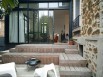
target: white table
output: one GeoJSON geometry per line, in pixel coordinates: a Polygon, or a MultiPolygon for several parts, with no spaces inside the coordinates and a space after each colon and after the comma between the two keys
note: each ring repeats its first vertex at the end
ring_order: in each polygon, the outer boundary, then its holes
{"type": "Polygon", "coordinates": [[[9,74],[13,77],[17,77],[15,67],[15,63],[13,62],[10,63],[0,64],[0,75],[5,74],[9,74]]]}

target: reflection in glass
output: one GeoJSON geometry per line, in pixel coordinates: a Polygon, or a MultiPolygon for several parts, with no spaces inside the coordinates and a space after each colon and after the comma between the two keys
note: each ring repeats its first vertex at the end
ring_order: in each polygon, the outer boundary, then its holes
{"type": "Polygon", "coordinates": [[[53,29],[54,25],[53,21],[54,19],[53,18],[54,14],[53,11],[49,11],[49,17],[48,22],[49,28],[48,26],[49,30],[49,41],[52,42],[53,42],[53,34],[54,36],[53,32],[54,34],[53,29]]]}
{"type": "Polygon", "coordinates": [[[34,25],[33,23],[34,28],[33,26],[34,31],[32,32],[34,32],[33,35],[33,40],[34,38],[33,42],[38,42],[39,40],[39,31],[38,27],[39,29],[38,22],[39,24],[39,20],[38,17],[39,19],[38,14],[39,16],[38,11],[34,11],[33,18],[35,19],[33,21],[34,25]]]}
{"type": "Polygon", "coordinates": [[[48,3],[39,3],[39,8],[48,8],[48,3]]]}
{"type": "MultiPolygon", "coordinates": [[[[63,6],[68,7],[69,5],[69,3],[67,2],[54,2],[56,3],[53,2],[51,3],[29,3],[29,8],[35,9],[44,8],[56,8],[65,7],[63,6]]],[[[23,3],[20,3],[19,8],[27,8],[27,4],[23,3]]]]}
{"type": "Polygon", "coordinates": [[[27,8],[27,4],[25,3],[26,4],[22,3],[24,4],[20,3],[19,6],[19,8],[27,8]]]}
{"type": "Polygon", "coordinates": [[[49,8],[57,8],[58,7],[58,3],[49,3],[49,8]]]}
{"type": "Polygon", "coordinates": [[[57,2],[55,3],[29,3],[29,8],[27,8],[28,3],[20,3],[19,9],[20,8],[21,8],[26,11],[19,11],[19,33],[18,30],[18,19],[17,15],[18,16],[17,12],[14,12],[10,14],[10,27],[9,31],[10,31],[9,37],[9,41],[11,42],[18,43],[18,34],[19,36],[19,43],[42,43],[40,42],[44,43],[53,42],[54,32],[54,28],[55,30],[55,31],[60,32],[58,29],[58,24],[60,27],[60,24],[62,29],[63,24],[64,26],[66,22],[62,24],[62,20],[63,21],[65,20],[70,21],[66,19],[67,15],[65,15],[69,13],[64,12],[64,8],[65,10],[64,6],[67,7],[68,7],[68,3],[57,2]],[[50,9],[48,8],[53,9],[51,8],[56,9],[54,8],[58,9],[62,9],[63,6],[63,10],[63,11],[53,10],[49,10],[50,9]],[[29,13],[29,14],[26,13],[30,12],[29,13]],[[54,24],[55,25],[55,29],[54,26],[54,24]],[[48,9],[48,10],[44,10],[47,9],[48,9]],[[60,21],[59,23],[57,22],[60,21]],[[55,18],[54,16],[55,14],[55,18]],[[29,25],[28,23],[29,21],[29,25]],[[28,28],[29,26],[29,30],[28,28]],[[15,35],[15,39],[14,37],[15,35]],[[61,14],[63,15],[60,15],[61,14]],[[56,26],[55,24],[56,23],[56,26]]]}

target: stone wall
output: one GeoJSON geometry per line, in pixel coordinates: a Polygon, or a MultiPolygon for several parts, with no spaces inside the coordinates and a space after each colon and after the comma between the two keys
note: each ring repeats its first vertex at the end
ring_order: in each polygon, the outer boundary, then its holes
{"type": "Polygon", "coordinates": [[[101,34],[99,27],[100,29],[100,6],[99,8],[100,1],[98,0],[82,0],[82,23],[83,25],[81,33],[83,36],[89,36],[100,35],[100,32],[101,34]]]}
{"type": "Polygon", "coordinates": [[[85,50],[84,48],[84,54],[83,54],[86,59],[87,59],[88,63],[88,68],[92,70],[91,71],[93,72],[94,77],[96,76],[97,68],[97,57],[98,53],[97,46],[98,41],[96,40],[86,40],[85,47],[84,45],[85,50]]]}
{"type": "Polygon", "coordinates": [[[81,36],[85,38],[85,43],[83,49],[84,53],[83,51],[83,57],[84,57],[88,60],[88,64],[89,70],[90,68],[93,73],[93,77],[102,77],[103,75],[103,69],[101,71],[100,72],[98,68],[103,68],[103,67],[101,64],[100,66],[100,62],[103,60],[101,58],[103,57],[99,55],[103,55],[103,54],[99,54],[103,52],[102,49],[103,51],[103,47],[100,47],[103,42],[103,40],[100,39],[103,39],[103,0],[82,0],[82,5],[81,3],[82,9],[82,16],[81,14],[82,18],[82,25],[81,36]],[[100,42],[98,41],[101,41],[101,44],[100,42]]]}

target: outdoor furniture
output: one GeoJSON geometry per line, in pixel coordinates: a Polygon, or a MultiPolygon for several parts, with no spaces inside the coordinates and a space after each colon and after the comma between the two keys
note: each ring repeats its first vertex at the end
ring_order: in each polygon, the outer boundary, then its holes
{"type": "Polygon", "coordinates": [[[32,66],[36,67],[37,65],[41,63],[41,61],[39,59],[35,58],[31,58],[25,62],[27,65],[27,67],[32,66]]]}
{"type": "Polygon", "coordinates": [[[53,72],[55,76],[52,77],[57,77],[57,75],[55,67],[53,63],[50,64],[46,65],[44,65],[44,67],[39,68],[35,69],[34,75],[35,77],[35,73],[36,74],[41,77],[47,77],[47,74],[49,70],[53,70],[53,72]]]}
{"type": "Polygon", "coordinates": [[[18,77],[16,76],[15,63],[13,62],[10,63],[0,64],[0,75],[7,74],[9,74],[13,77],[18,77]]]}

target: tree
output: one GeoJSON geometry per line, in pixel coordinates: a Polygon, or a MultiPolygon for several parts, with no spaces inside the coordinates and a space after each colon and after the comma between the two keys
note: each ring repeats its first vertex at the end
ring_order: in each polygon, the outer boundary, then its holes
{"type": "Polygon", "coordinates": [[[12,9],[16,7],[18,4],[19,3],[18,0],[2,0],[0,3],[0,17],[1,17],[6,14],[10,13],[12,9]]]}

